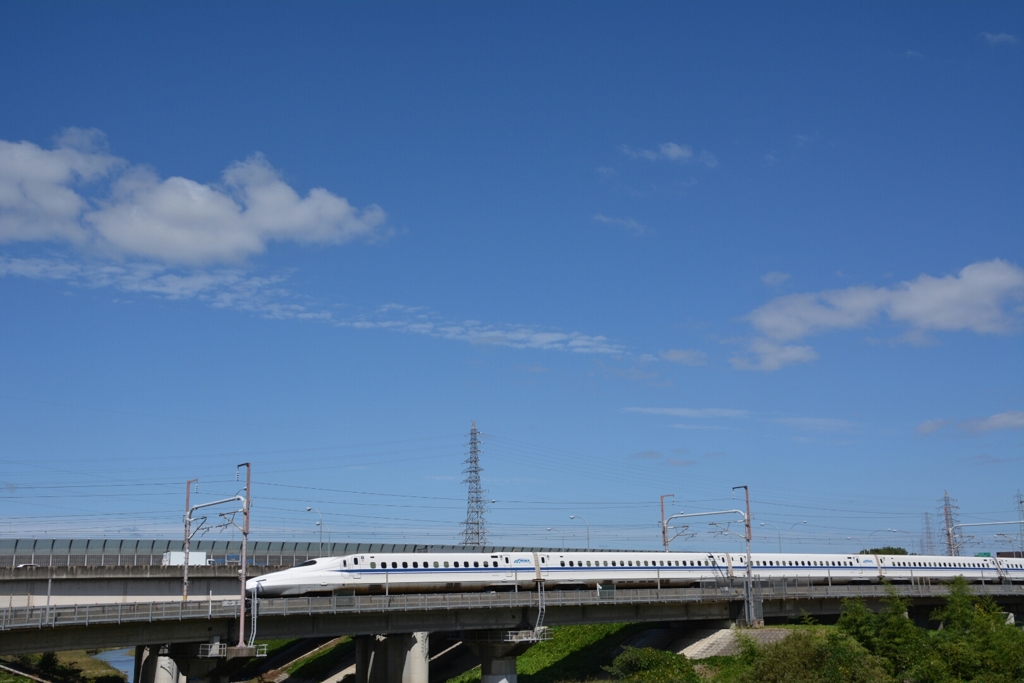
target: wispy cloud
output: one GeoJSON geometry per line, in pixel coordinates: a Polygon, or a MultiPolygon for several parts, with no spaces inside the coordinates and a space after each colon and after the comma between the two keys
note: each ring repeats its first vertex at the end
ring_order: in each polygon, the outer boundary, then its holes
{"type": "Polygon", "coordinates": [[[992,45],[1010,45],[1018,43],[1017,36],[1003,32],[995,34],[987,32],[984,32],[979,35],[989,44],[992,45]]]}
{"type": "Polygon", "coordinates": [[[653,161],[666,160],[680,162],[687,162],[694,161],[714,169],[718,164],[718,159],[711,153],[705,150],[696,155],[689,145],[682,145],[672,142],[661,143],[655,150],[636,148],[626,145],[621,145],[620,150],[626,155],[632,158],[653,161]]]}
{"type": "Polygon", "coordinates": [[[271,242],[286,241],[309,244],[337,244],[375,237],[386,219],[383,210],[374,204],[360,210],[324,188],[313,188],[304,198],[288,185],[260,153],[227,166],[218,185],[178,177],[160,178],[152,169],[109,154],[100,131],[69,129],[57,138],[53,149],[44,149],[30,142],[0,142],[0,242],[57,242],[94,256],[125,257],[171,264],[198,265],[237,263],[264,251],[271,242]]]}
{"type": "Polygon", "coordinates": [[[643,235],[646,231],[646,227],[631,218],[617,218],[606,216],[602,214],[594,214],[593,219],[601,223],[618,226],[626,229],[638,235],[643,235]]]}
{"type": "Polygon", "coordinates": [[[697,350],[675,349],[663,351],[659,354],[660,358],[664,360],[694,367],[707,365],[707,353],[697,350]]]}
{"type": "Polygon", "coordinates": [[[658,415],[667,415],[679,417],[699,419],[720,418],[742,418],[751,415],[750,411],[733,409],[711,408],[696,409],[690,408],[664,408],[642,407],[625,407],[624,412],[658,415]]]}
{"type": "Polygon", "coordinates": [[[951,420],[947,419],[932,419],[921,422],[915,429],[916,432],[921,435],[925,435],[934,433],[940,430],[944,427],[950,424],[951,420]]]}
{"type": "Polygon", "coordinates": [[[482,345],[492,345],[526,349],[556,350],[587,354],[619,355],[627,352],[626,348],[603,336],[547,330],[525,325],[486,324],[475,320],[450,322],[422,308],[395,304],[385,304],[372,313],[343,319],[332,313],[329,306],[308,301],[287,287],[287,279],[283,276],[261,277],[236,269],[203,270],[175,268],[153,263],[118,264],[68,261],[63,259],[15,258],[0,256],[0,277],[20,277],[61,282],[73,287],[92,289],[108,288],[120,292],[174,300],[194,299],[214,307],[250,312],[269,318],[288,318],[326,321],[342,327],[369,330],[377,329],[421,335],[482,345]]]}
{"type": "Polygon", "coordinates": [[[697,460],[685,459],[669,459],[665,462],[671,466],[680,467],[692,466],[697,464],[697,460]]]}
{"type": "Polygon", "coordinates": [[[982,433],[999,430],[1014,429],[1020,429],[1024,428],[1024,411],[1015,410],[1001,413],[986,418],[967,420],[960,423],[959,427],[967,431],[974,433],[982,433]]]}
{"type": "Polygon", "coordinates": [[[891,322],[909,327],[908,341],[930,341],[922,333],[929,331],[970,331],[980,334],[1013,333],[1019,326],[1021,308],[1010,303],[1024,299],[1024,268],[997,259],[965,266],[958,274],[935,277],[924,274],[891,287],[856,286],[843,289],[781,296],[754,310],[745,317],[761,336],[750,343],[750,357],[739,356],[732,359],[733,366],[742,369],[774,370],[794,362],[807,362],[818,357],[811,347],[788,344],[805,337],[830,331],[863,328],[877,322],[884,316],[891,322]]]}
{"type": "Polygon", "coordinates": [[[980,454],[969,458],[973,463],[980,466],[988,466],[1005,464],[1018,461],[1021,458],[996,458],[986,454],[980,454]]]}
{"type": "Polygon", "coordinates": [[[761,278],[762,282],[770,286],[775,287],[780,285],[791,278],[791,274],[775,271],[764,274],[761,278]]]}
{"type": "Polygon", "coordinates": [[[790,418],[776,418],[769,420],[774,423],[785,425],[808,431],[831,432],[842,431],[846,431],[856,427],[856,423],[844,419],[828,418],[792,417],[790,418]]]}
{"type": "Polygon", "coordinates": [[[21,277],[62,282],[74,288],[96,289],[107,288],[120,292],[173,300],[197,299],[213,307],[252,312],[266,317],[329,320],[330,313],[301,301],[297,295],[286,287],[286,279],[280,276],[270,277],[253,276],[244,271],[231,269],[201,270],[175,269],[156,264],[124,264],[82,263],[58,259],[27,258],[21,259],[0,256],[0,277],[21,277]]]}
{"type": "Polygon", "coordinates": [[[735,369],[746,370],[775,371],[789,364],[810,362],[817,359],[818,355],[812,347],[804,345],[780,344],[763,338],[752,340],[747,348],[752,356],[735,356],[729,359],[735,369]]]}
{"type": "Polygon", "coordinates": [[[630,457],[637,459],[644,459],[651,460],[660,459],[664,457],[662,453],[654,450],[647,450],[632,454],[630,457]]]}
{"type": "Polygon", "coordinates": [[[356,329],[371,330],[375,329],[429,336],[434,338],[466,342],[471,344],[501,346],[516,348],[564,351],[576,353],[617,355],[626,353],[626,347],[614,343],[604,336],[579,333],[544,330],[524,325],[503,325],[485,324],[475,320],[459,322],[448,321],[429,313],[403,314],[395,315],[395,308],[380,310],[373,316],[362,316],[356,319],[335,321],[337,325],[356,329]]]}

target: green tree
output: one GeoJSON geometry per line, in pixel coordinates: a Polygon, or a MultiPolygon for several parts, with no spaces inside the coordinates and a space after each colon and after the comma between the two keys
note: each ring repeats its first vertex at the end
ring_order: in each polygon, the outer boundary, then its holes
{"type": "Polygon", "coordinates": [[[865,554],[894,555],[909,555],[908,551],[904,548],[891,546],[884,546],[884,547],[860,550],[858,554],[864,555],[865,554]]]}
{"type": "Polygon", "coordinates": [[[883,660],[873,655],[853,638],[845,633],[834,631],[824,634],[802,629],[796,631],[783,641],[760,648],[748,645],[742,657],[749,667],[737,678],[737,683],[893,683],[883,660]]]}
{"type": "Polygon", "coordinates": [[[700,679],[689,660],[680,655],[651,648],[635,648],[627,647],[605,670],[617,680],[632,683],[700,683],[700,679]]]}
{"type": "Polygon", "coordinates": [[[934,646],[957,680],[984,683],[1010,683],[1024,680],[1024,632],[1007,623],[1002,611],[988,596],[981,598],[972,595],[966,582],[962,577],[957,577],[952,585],[946,605],[933,613],[932,618],[941,622],[941,630],[934,634],[934,646]]]}

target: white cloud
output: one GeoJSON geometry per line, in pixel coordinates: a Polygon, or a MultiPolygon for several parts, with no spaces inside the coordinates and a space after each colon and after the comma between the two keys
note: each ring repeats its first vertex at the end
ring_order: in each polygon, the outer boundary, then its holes
{"type": "Polygon", "coordinates": [[[959,424],[961,428],[974,433],[980,433],[1008,429],[1020,429],[1024,428],[1024,411],[1007,411],[987,418],[968,420],[959,424]]]}
{"type": "Polygon", "coordinates": [[[88,206],[87,201],[74,189],[108,176],[112,172],[124,166],[124,162],[101,150],[102,136],[96,131],[71,130],[58,138],[54,150],[45,150],[30,142],[11,142],[0,140],[0,242],[48,240],[64,240],[76,243],[84,243],[90,236],[80,221],[82,213],[88,206]]]}
{"type": "Polygon", "coordinates": [[[620,150],[629,157],[651,161],[665,160],[683,162],[696,161],[710,168],[718,166],[718,159],[708,151],[703,151],[695,156],[693,149],[686,145],[682,145],[672,142],[667,142],[659,145],[656,150],[651,150],[631,147],[627,145],[620,146],[620,150]]]}
{"type": "Polygon", "coordinates": [[[753,357],[737,356],[729,359],[735,369],[748,370],[775,371],[789,364],[809,362],[818,359],[818,354],[809,346],[779,344],[766,339],[753,339],[749,345],[749,350],[753,357]]]}
{"type": "Polygon", "coordinates": [[[707,365],[707,353],[697,350],[671,349],[660,353],[660,357],[664,360],[690,366],[703,366],[707,365]]]}
{"type": "Polygon", "coordinates": [[[946,331],[970,330],[979,333],[1003,333],[1012,330],[1014,319],[1007,307],[1009,301],[1024,298],[1024,268],[996,259],[966,266],[957,274],[937,278],[924,274],[911,281],[906,281],[889,288],[862,286],[804,294],[795,294],[779,297],[751,312],[747,318],[755,329],[764,336],[779,341],[789,341],[830,330],[861,328],[885,315],[893,322],[904,323],[917,330],[946,331]]]}
{"type": "Polygon", "coordinates": [[[624,218],[618,218],[610,217],[600,214],[595,214],[593,217],[594,220],[607,224],[620,226],[639,235],[645,234],[646,229],[643,225],[632,219],[624,218]]]}
{"type": "Polygon", "coordinates": [[[765,274],[761,277],[761,281],[767,285],[775,287],[782,284],[791,278],[791,274],[776,271],[772,271],[765,274]]]}
{"type": "Polygon", "coordinates": [[[1003,32],[996,34],[985,32],[980,35],[991,45],[1006,44],[1017,44],[1017,36],[1003,32]]]}
{"type": "Polygon", "coordinates": [[[64,241],[108,256],[141,258],[172,264],[203,264],[237,262],[264,251],[271,241],[291,241],[301,243],[336,244],[373,236],[386,219],[383,210],[374,204],[360,210],[350,205],[347,200],[319,187],[301,197],[259,153],[224,170],[221,184],[206,184],[181,177],[160,178],[151,170],[115,157],[103,150],[100,132],[71,129],[59,138],[54,149],[48,151],[28,142],[0,142],[0,241],[64,241]]]}
{"type": "Polygon", "coordinates": [[[740,418],[750,416],[750,411],[731,409],[709,408],[702,409],[682,408],[657,408],[635,407],[627,407],[623,409],[625,412],[660,415],[669,415],[678,417],[702,419],[713,418],[740,418]]]}

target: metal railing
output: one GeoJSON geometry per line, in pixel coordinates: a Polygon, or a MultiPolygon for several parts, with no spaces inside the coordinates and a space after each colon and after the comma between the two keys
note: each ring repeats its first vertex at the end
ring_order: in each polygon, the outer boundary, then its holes
{"type": "MultiPolygon", "coordinates": [[[[306,615],[455,610],[483,610],[538,607],[538,592],[494,592],[343,596],[264,598],[259,600],[260,618],[306,615]]],[[[46,628],[169,621],[232,619],[237,617],[238,600],[208,601],[158,602],[14,608],[0,609],[0,631],[31,628],[46,628]]],[[[731,580],[690,588],[544,591],[545,607],[629,604],[724,602],[744,600],[744,590],[742,580],[731,580]]],[[[801,580],[755,582],[755,590],[762,601],[834,598],[879,598],[885,596],[890,587],[883,585],[812,585],[801,580]]],[[[909,597],[945,597],[949,592],[948,584],[923,584],[891,586],[899,595],[909,597]]],[[[1024,597],[1024,585],[991,584],[970,586],[973,593],[1024,597]]]]}

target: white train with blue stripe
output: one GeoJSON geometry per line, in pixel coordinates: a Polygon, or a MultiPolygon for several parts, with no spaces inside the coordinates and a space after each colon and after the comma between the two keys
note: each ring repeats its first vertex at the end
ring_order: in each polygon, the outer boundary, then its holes
{"type": "MultiPolygon", "coordinates": [[[[313,559],[289,569],[249,579],[246,589],[264,597],[335,593],[350,594],[381,594],[499,590],[531,590],[541,581],[546,589],[688,587],[719,579],[742,578],[747,572],[745,553],[616,552],[543,552],[358,554],[313,559]]],[[[969,582],[1024,582],[1024,559],[1006,558],[854,554],[813,554],[757,553],[751,555],[751,574],[758,579],[799,579],[824,584],[873,583],[906,583],[919,580],[948,581],[961,575],[969,582]]]]}

